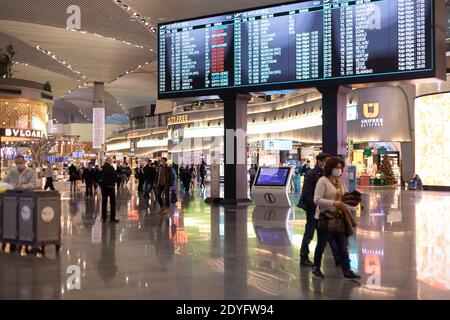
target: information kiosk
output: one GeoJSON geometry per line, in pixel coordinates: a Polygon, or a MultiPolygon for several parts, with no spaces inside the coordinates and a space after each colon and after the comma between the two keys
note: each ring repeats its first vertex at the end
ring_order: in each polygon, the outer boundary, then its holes
{"type": "Polygon", "coordinates": [[[253,198],[256,206],[270,207],[291,208],[291,202],[288,195],[288,190],[292,177],[293,171],[291,167],[260,167],[257,174],[252,190],[253,198]]]}

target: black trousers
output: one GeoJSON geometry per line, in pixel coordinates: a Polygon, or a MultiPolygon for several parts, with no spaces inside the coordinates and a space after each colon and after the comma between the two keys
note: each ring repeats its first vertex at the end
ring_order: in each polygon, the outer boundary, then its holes
{"type": "Polygon", "coordinates": [[[205,176],[201,176],[200,179],[200,185],[201,187],[205,187],[205,176]]]}
{"type": "Polygon", "coordinates": [[[93,196],[93,189],[94,181],[85,180],[87,181],[85,181],[86,187],[86,196],[93,196]]]}
{"type": "Polygon", "coordinates": [[[139,183],[138,184],[138,192],[143,192],[144,183],[144,179],[142,178],[138,179],[139,183]]]}
{"type": "Polygon", "coordinates": [[[322,257],[327,244],[332,237],[335,240],[340,258],[340,261],[343,273],[345,274],[350,271],[350,263],[348,250],[347,245],[347,238],[343,232],[337,233],[331,233],[327,231],[317,229],[318,237],[318,241],[315,252],[314,257],[314,266],[320,269],[322,261],[322,257]]]}
{"type": "Polygon", "coordinates": [[[47,179],[46,177],[46,182],[44,188],[44,190],[48,190],[46,189],[50,188],[50,190],[54,191],[55,189],[54,185],[53,184],[53,179],[52,177],[48,177],[47,179]]]}
{"type": "Polygon", "coordinates": [[[102,219],[106,221],[107,215],[107,211],[108,197],[110,200],[110,209],[111,211],[110,216],[110,220],[115,219],[116,215],[116,201],[115,188],[113,187],[103,187],[101,188],[102,192],[102,219]]]}
{"type": "Polygon", "coordinates": [[[162,186],[159,186],[158,189],[158,195],[157,199],[160,206],[162,208],[165,203],[166,207],[170,207],[170,192],[169,188],[166,188],[162,186]],[[164,194],[164,202],[162,198],[162,197],[164,194]]]}

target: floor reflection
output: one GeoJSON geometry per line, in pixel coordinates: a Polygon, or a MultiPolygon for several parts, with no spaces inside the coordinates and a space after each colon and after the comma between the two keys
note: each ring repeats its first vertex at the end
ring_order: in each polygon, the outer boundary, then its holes
{"type": "MultiPolygon", "coordinates": [[[[221,207],[205,205],[200,191],[179,194],[178,201],[165,215],[160,214],[154,197],[146,201],[136,191],[136,187],[132,181],[128,187],[118,190],[117,202],[119,225],[102,224],[99,218],[101,195],[86,199],[81,188],[75,193],[70,193],[68,186],[59,184],[63,201],[62,231],[63,249],[59,257],[49,248],[47,256],[41,257],[0,253],[0,298],[5,299],[124,299],[134,298],[139,299],[450,299],[450,234],[449,223],[450,194],[409,192],[398,189],[364,189],[364,208],[356,212],[359,225],[356,234],[349,239],[349,250],[352,268],[364,276],[360,284],[343,281],[340,270],[334,266],[331,252],[327,248],[322,266],[327,277],[324,281],[311,279],[311,270],[299,266],[299,251],[305,224],[305,213],[295,207],[285,210],[249,207],[221,207]],[[66,285],[67,277],[66,271],[69,266],[77,266],[81,272],[81,290],[69,290],[66,285]]],[[[292,195],[292,203],[296,204],[298,195],[292,195]]],[[[314,239],[310,248],[313,253],[315,243],[314,239]]]]}

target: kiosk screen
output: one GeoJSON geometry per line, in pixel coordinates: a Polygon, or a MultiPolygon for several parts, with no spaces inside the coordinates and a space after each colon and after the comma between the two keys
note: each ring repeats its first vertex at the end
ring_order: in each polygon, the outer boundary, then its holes
{"type": "Polygon", "coordinates": [[[289,175],[290,168],[286,167],[281,167],[279,168],[260,168],[256,181],[255,186],[286,186],[289,175]]]}

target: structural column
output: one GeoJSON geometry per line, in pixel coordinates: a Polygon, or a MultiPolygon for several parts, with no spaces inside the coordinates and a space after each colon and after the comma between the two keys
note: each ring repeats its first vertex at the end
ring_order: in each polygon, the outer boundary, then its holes
{"type": "Polygon", "coordinates": [[[93,150],[99,153],[99,160],[101,165],[103,156],[102,154],[104,150],[105,146],[105,97],[104,82],[94,82],[94,97],[93,120],[93,150]]]}
{"type": "Polygon", "coordinates": [[[224,198],[220,203],[227,204],[234,204],[250,202],[248,198],[247,160],[247,106],[251,96],[244,94],[236,94],[232,95],[220,96],[224,102],[224,157],[225,162],[224,173],[224,198]]]}
{"type": "Polygon", "coordinates": [[[335,155],[343,155],[347,158],[347,106],[348,94],[351,90],[351,87],[337,86],[327,86],[318,88],[322,95],[322,110],[323,124],[322,129],[323,151],[335,155]]]}

